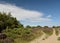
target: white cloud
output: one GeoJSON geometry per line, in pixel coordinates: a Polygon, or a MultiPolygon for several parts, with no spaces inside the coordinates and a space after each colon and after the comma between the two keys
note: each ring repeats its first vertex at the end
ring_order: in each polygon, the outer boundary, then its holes
{"type": "Polygon", "coordinates": [[[36,22],[47,21],[51,21],[50,17],[52,16],[50,15],[49,15],[44,18],[43,19],[44,14],[40,12],[37,11],[24,9],[20,7],[15,6],[17,5],[5,4],[0,4],[0,12],[8,12],[6,13],[11,12],[12,16],[16,17],[18,20],[23,20],[31,22],[36,22]]]}
{"type": "Polygon", "coordinates": [[[49,15],[48,14],[47,18],[51,18],[53,16],[49,15]]]}

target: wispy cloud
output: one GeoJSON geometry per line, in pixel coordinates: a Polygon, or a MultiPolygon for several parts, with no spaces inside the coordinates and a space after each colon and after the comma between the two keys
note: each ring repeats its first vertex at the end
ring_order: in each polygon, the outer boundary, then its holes
{"type": "Polygon", "coordinates": [[[8,12],[6,13],[11,12],[12,16],[16,17],[18,20],[25,20],[26,22],[30,21],[28,22],[40,22],[43,21],[41,22],[46,21],[51,21],[52,19],[51,20],[51,15],[46,16],[45,18],[43,17],[44,15],[45,14],[37,11],[24,9],[15,5],[7,4],[0,4],[0,12],[8,12]]]}
{"type": "Polygon", "coordinates": [[[49,15],[48,14],[47,18],[51,18],[53,16],[49,15]]]}

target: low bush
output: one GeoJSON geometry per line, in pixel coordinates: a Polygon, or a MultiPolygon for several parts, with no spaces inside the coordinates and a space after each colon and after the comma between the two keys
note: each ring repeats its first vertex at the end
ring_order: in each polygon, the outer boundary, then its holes
{"type": "Polygon", "coordinates": [[[59,40],[60,42],[60,38],[59,36],[57,40],[59,40]]]}
{"type": "Polygon", "coordinates": [[[44,28],[42,29],[45,34],[49,35],[49,36],[53,34],[53,29],[51,28],[44,28]]]}
{"type": "Polygon", "coordinates": [[[25,28],[18,28],[10,29],[7,28],[1,32],[7,35],[7,37],[9,37],[14,39],[18,39],[19,38],[21,40],[26,41],[30,41],[36,38],[37,37],[41,36],[42,35],[41,30],[37,28],[37,29],[25,28]]]}

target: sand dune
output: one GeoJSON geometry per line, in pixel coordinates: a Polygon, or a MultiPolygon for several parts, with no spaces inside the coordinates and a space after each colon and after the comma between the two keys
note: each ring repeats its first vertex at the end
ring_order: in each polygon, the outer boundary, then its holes
{"type": "Polygon", "coordinates": [[[43,36],[36,39],[30,42],[31,43],[60,43],[60,41],[57,40],[57,39],[60,35],[58,36],[55,35],[55,30],[53,30],[53,34],[46,39],[45,36],[46,38],[46,34],[43,35],[43,36]],[[45,37],[45,41],[44,39],[45,37]]]}

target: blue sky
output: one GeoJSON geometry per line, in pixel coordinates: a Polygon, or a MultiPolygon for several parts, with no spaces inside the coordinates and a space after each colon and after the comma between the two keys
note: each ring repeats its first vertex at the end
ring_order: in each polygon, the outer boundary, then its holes
{"type": "MultiPolygon", "coordinates": [[[[23,18],[23,20],[22,19],[19,19],[20,22],[25,25],[41,25],[41,26],[44,26],[47,25],[47,26],[53,26],[54,25],[54,26],[57,26],[60,25],[60,0],[0,0],[0,2],[1,4],[4,3],[3,5],[5,5],[5,3],[8,3],[11,4],[11,6],[19,7],[20,10],[19,11],[21,12],[21,9],[24,11],[24,14],[25,12],[29,12],[29,13],[26,13],[27,15],[25,16],[25,15],[22,16],[25,17],[26,19],[23,18]],[[32,18],[28,18],[28,17],[32,17],[32,18]],[[32,19],[32,18],[35,18],[35,19],[32,19]],[[42,21],[41,19],[43,19],[42,21]],[[32,12],[33,12],[33,15],[32,12]],[[41,14],[41,13],[43,13],[41,14]],[[35,16],[35,15],[37,15],[35,16]],[[40,16],[38,17],[38,16],[40,16]],[[47,19],[49,19],[47,20],[47,19]],[[31,14],[31,15],[30,14],[31,14]],[[40,14],[40,15],[39,14],[40,14]],[[37,17],[36,17],[37,16],[37,17]],[[36,19],[36,20],[35,19],[36,19]],[[31,22],[32,21],[32,22],[31,22]]],[[[23,13],[22,14],[20,13],[21,14],[20,17],[23,13]]],[[[18,15],[16,14],[16,16],[18,15]]]]}

